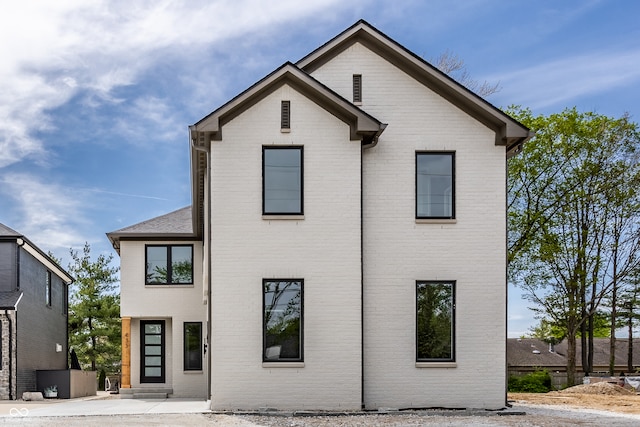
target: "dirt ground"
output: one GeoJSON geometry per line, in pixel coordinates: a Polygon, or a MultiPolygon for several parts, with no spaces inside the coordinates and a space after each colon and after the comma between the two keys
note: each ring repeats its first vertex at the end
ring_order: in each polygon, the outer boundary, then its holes
{"type": "Polygon", "coordinates": [[[551,405],[563,405],[576,408],[601,410],[629,414],[640,414],[640,395],[629,389],[603,382],[594,384],[575,386],[562,391],[555,391],[547,393],[508,393],[508,399],[517,403],[524,404],[551,405]]]}

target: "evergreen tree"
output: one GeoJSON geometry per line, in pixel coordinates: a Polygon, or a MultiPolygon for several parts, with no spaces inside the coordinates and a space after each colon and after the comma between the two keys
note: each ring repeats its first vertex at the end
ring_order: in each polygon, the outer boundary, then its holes
{"type": "Polygon", "coordinates": [[[108,373],[119,372],[121,345],[120,298],[114,286],[118,279],[116,275],[118,268],[110,265],[113,256],[99,255],[95,261],[91,260],[89,243],[85,243],[82,254],[72,249],[70,253],[73,261],[69,266],[69,272],[76,278],[71,287],[69,313],[69,333],[70,347],[76,351],[81,366],[94,370],[103,369],[108,373]]]}

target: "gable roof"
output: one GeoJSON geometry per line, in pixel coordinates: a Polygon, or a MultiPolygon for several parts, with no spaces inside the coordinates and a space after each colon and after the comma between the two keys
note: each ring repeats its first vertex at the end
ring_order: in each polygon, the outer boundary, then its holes
{"type": "Polygon", "coordinates": [[[206,164],[206,153],[209,141],[222,139],[222,126],[283,85],[289,85],[350,126],[350,140],[361,140],[365,147],[375,146],[380,135],[385,129],[386,125],[351,102],[341,96],[302,70],[291,62],[287,62],[277,69],[190,127],[191,153],[191,175],[193,210],[193,229],[199,234],[202,229],[204,190],[204,180],[206,164]]]}
{"type": "Polygon", "coordinates": [[[195,239],[192,227],[192,212],[191,205],[172,212],[111,232],[107,233],[107,236],[111,242],[115,250],[120,253],[120,239],[156,239],[160,238],[177,239],[195,239]]]}
{"type": "Polygon", "coordinates": [[[20,233],[1,223],[0,224],[0,241],[8,241],[13,242],[22,248],[44,265],[51,271],[63,280],[65,283],[69,284],[73,282],[74,278],[68,273],[53,259],[49,255],[45,253],[27,238],[20,233]]]}
{"type": "Polygon", "coordinates": [[[296,63],[286,63],[190,127],[192,206],[192,229],[199,237],[203,231],[205,182],[209,145],[211,141],[222,139],[222,126],[285,83],[290,85],[349,125],[351,140],[361,139],[365,147],[373,147],[377,142],[378,136],[385,130],[385,125],[311,76],[312,72],[355,43],[361,43],[394,65],[494,131],[496,135],[495,143],[506,147],[507,157],[514,155],[520,151],[523,143],[533,135],[529,129],[431,65],[372,26],[364,20],[360,20],[350,27],[296,63]]]}
{"type": "Polygon", "coordinates": [[[350,136],[352,140],[362,140],[368,143],[372,143],[374,138],[380,135],[386,126],[374,117],[364,111],[303,71],[291,62],[287,62],[240,94],[190,127],[191,139],[200,138],[222,140],[222,126],[246,110],[273,91],[285,84],[290,85],[336,116],[350,126],[350,136]]]}
{"type": "Polygon", "coordinates": [[[521,145],[533,135],[528,128],[456,81],[378,30],[363,20],[361,20],[297,62],[298,66],[307,73],[311,73],[355,43],[362,44],[443,97],[496,132],[496,145],[503,145],[507,147],[507,156],[511,156],[520,151],[521,145]]]}

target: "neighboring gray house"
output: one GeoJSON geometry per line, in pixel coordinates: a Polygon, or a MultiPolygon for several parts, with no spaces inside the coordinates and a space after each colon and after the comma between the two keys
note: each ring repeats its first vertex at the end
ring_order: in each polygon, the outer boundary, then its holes
{"type": "Polygon", "coordinates": [[[74,279],[54,261],[23,235],[0,223],[0,318],[1,340],[0,399],[8,400],[20,399],[24,391],[36,391],[36,370],[67,369],[68,357],[68,287],[74,279]]]}
{"type": "MultiPolygon", "coordinates": [[[[507,343],[507,359],[509,375],[519,376],[524,375],[540,369],[547,369],[553,378],[553,385],[557,388],[565,387],[567,383],[566,367],[567,363],[567,341],[565,340],[554,346],[548,344],[536,338],[508,338],[507,343]]],[[[614,375],[618,376],[622,374],[636,376],[640,367],[640,339],[633,339],[632,371],[628,371],[628,339],[618,338],[616,342],[614,375]]],[[[593,369],[591,376],[609,376],[609,367],[610,343],[609,338],[594,338],[593,369]]],[[[578,338],[577,344],[576,365],[577,370],[576,381],[581,382],[584,375],[581,366],[581,343],[578,338]]]]}
{"type": "Polygon", "coordinates": [[[190,127],[192,207],[107,234],[121,257],[121,308],[123,339],[122,397],[152,395],[194,396],[211,400],[212,410],[273,408],[326,410],[444,407],[502,408],[506,403],[506,162],[531,135],[528,129],[362,20],[295,63],[286,63],[190,127]]]}

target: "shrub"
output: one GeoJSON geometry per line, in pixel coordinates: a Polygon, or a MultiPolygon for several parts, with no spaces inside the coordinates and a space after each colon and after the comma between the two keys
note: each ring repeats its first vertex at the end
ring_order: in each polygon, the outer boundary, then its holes
{"type": "Polygon", "coordinates": [[[553,389],[550,373],[546,370],[537,370],[531,373],[521,376],[510,376],[508,383],[508,391],[513,392],[547,393],[553,389]]]}

